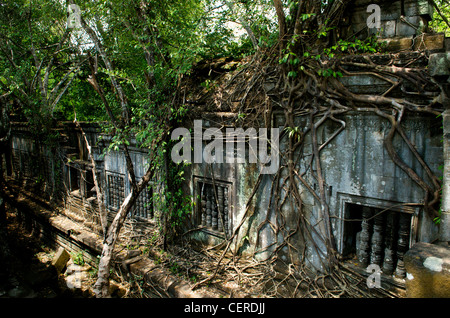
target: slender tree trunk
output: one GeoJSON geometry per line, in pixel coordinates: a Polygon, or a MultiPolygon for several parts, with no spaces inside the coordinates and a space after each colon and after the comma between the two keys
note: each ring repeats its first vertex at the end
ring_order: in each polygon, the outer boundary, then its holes
{"type": "Polygon", "coordinates": [[[7,108],[7,98],[9,95],[9,93],[0,96],[0,158],[0,226],[4,225],[6,221],[6,215],[5,204],[3,196],[4,175],[3,172],[3,158],[5,154],[5,158],[6,168],[8,165],[6,156],[7,152],[6,148],[10,147],[8,142],[11,132],[11,128],[8,115],[7,108]]]}
{"type": "Polygon", "coordinates": [[[76,125],[80,130],[85,141],[92,167],[94,185],[96,192],[97,203],[99,212],[101,226],[102,228],[102,233],[104,238],[106,237],[108,225],[107,222],[107,210],[104,201],[103,191],[101,187],[100,181],[98,179],[98,172],[96,164],[92,153],[92,149],[84,131],[79,123],[80,122],[75,121],[76,125]]]}
{"type": "MultiPolygon", "coordinates": [[[[258,42],[254,33],[245,19],[241,16],[242,17],[238,17],[238,19],[241,24],[246,31],[251,40],[254,47],[257,51],[259,49],[258,42]]],[[[230,1],[225,0],[225,2],[229,8],[231,12],[232,15],[234,15],[234,3],[230,1]]]]}
{"type": "MultiPolygon", "coordinates": [[[[119,235],[122,226],[128,214],[135,203],[139,195],[153,176],[153,171],[152,162],[156,152],[155,150],[160,141],[160,137],[153,140],[151,147],[149,149],[150,156],[149,160],[150,166],[144,176],[137,182],[134,172],[134,166],[129,153],[127,145],[123,143],[123,146],[131,192],[125,199],[111,224],[104,231],[104,241],[98,269],[98,277],[94,287],[94,292],[97,297],[109,297],[109,281],[111,262],[113,257],[114,247],[119,235]]],[[[91,57],[89,63],[92,73],[88,81],[99,94],[105,107],[107,113],[111,121],[115,128],[121,130],[129,124],[131,115],[128,106],[127,99],[121,85],[113,74],[114,70],[113,66],[102,44],[95,31],[81,17],[80,21],[83,28],[93,42],[107,69],[111,72],[110,77],[111,83],[120,102],[122,110],[122,117],[120,121],[117,121],[112,112],[103,91],[96,78],[96,67],[91,57]]],[[[69,0],[69,3],[73,3],[73,0],[69,0]]]]}
{"type": "MultiPolygon", "coordinates": [[[[83,18],[81,18],[80,21],[83,28],[93,42],[101,57],[104,63],[106,68],[110,71],[114,71],[111,60],[109,58],[101,42],[97,36],[96,32],[87,24],[83,18]]],[[[128,107],[128,102],[123,89],[117,79],[114,75],[110,74],[109,77],[119,99],[122,111],[122,116],[126,126],[130,123],[130,111],[128,107]]],[[[71,0],[68,2],[73,3],[73,0],[71,0]]]]}
{"type": "Polygon", "coordinates": [[[2,227],[6,225],[6,213],[5,204],[3,196],[3,173],[2,164],[3,156],[3,152],[0,152],[0,227],[2,227]]]}
{"type": "Polygon", "coordinates": [[[114,251],[114,247],[119,235],[120,231],[129,212],[135,203],[140,193],[147,185],[153,176],[153,170],[150,166],[147,171],[138,184],[131,188],[130,194],[126,197],[111,224],[109,227],[103,243],[103,247],[98,269],[98,277],[94,287],[94,292],[98,298],[109,296],[109,288],[110,266],[114,251]]]}
{"type": "Polygon", "coordinates": [[[137,194],[132,190],[123,202],[112,223],[109,227],[104,241],[98,269],[98,275],[97,280],[94,286],[94,292],[98,298],[109,297],[109,288],[110,266],[116,241],[119,235],[120,230],[127,215],[137,198],[137,194]]]}
{"type": "Polygon", "coordinates": [[[283,9],[283,5],[281,0],[273,0],[273,2],[276,12],[278,20],[279,32],[279,38],[281,42],[282,48],[284,48],[284,44],[285,40],[284,38],[287,30],[286,21],[285,15],[283,9]]]}

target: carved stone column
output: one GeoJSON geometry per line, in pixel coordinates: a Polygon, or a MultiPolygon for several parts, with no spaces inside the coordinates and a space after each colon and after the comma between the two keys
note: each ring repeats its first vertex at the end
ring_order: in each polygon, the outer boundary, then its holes
{"type": "Polygon", "coordinates": [[[384,241],[383,236],[383,228],[384,224],[383,215],[384,214],[380,213],[374,219],[373,233],[371,239],[371,253],[370,262],[371,264],[375,264],[381,266],[383,253],[383,245],[384,241]]]}
{"type": "Polygon", "coordinates": [[[385,243],[384,255],[383,268],[383,272],[388,275],[392,275],[394,270],[395,254],[394,249],[395,251],[396,232],[395,234],[396,223],[395,221],[397,212],[388,212],[386,220],[385,239],[384,243],[385,243]]]}
{"type": "Polygon", "coordinates": [[[397,266],[395,271],[395,275],[403,279],[406,275],[404,264],[403,257],[405,253],[409,247],[409,243],[410,227],[411,219],[410,215],[401,212],[399,222],[399,236],[397,244],[397,259],[398,257],[397,266]]]}
{"type": "Polygon", "coordinates": [[[205,186],[207,200],[206,198],[206,226],[209,227],[212,225],[212,210],[213,196],[211,187],[207,186],[205,186]]]}
{"type": "Polygon", "coordinates": [[[228,188],[226,187],[224,187],[224,203],[223,207],[224,221],[224,225],[225,233],[227,233],[228,235],[230,228],[229,219],[229,215],[228,192],[228,188]]]}
{"type": "Polygon", "coordinates": [[[213,193],[211,206],[212,206],[211,216],[212,214],[212,219],[211,223],[213,231],[218,229],[218,208],[216,198],[214,194],[214,190],[213,189],[211,190],[213,193]]]}
{"type": "Polygon", "coordinates": [[[207,199],[205,185],[202,183],[200,183],[201,190],[201,222],[202,226],[206,226],[207,221],[206,220],[206,211],[207,199]]]}
{"type": "Polygon", "coordinates": [[[362,219],[361,228],[362,228],[360,236],[360,245],[358,253],[358,258],[360,262],[363,267],[367,267],[369,260],[371,229],[370,221],[368,220],[372,215],[372,210],[368,207],[362,207],[362,219]]]}

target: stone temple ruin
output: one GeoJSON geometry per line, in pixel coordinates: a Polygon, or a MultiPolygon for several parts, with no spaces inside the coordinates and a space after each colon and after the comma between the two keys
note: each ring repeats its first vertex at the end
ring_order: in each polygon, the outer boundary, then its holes
{"type": "MultiPolygon", "coordinates": [[[[441,223],[439,227],[418,203],[423,201],[423,190],[392,161],[382,143],[390,128],[389,121],[372,114],[356,111],[347,113],[337,120],[325,122],[316,133],[324,146],[321,155],[326,183],[327,196],[337,248],[344,261],[352,259],[355,266],[363,269],[370,264],[377,264],[387,276],[394,277],[393,284],[403,285],[406,274],[404,255],[417,242],[431,243],[450,241],[449,132],[449,102],[445,95],[450,93],[450,39],[441,34],[429,34],[428,24],[435,12],[427,0],[378,1],[362,0],[355,2],[342,24],[342,36],[354,34],[361,38],[375,34],[386,43],[387,52],[373,56],[377,62],[425,69],[442,90],[415,95],[400,87],[389,92],[393,96],[425,105],[439,98],[445,111],[442,119],[429,115],[407,115],[403,121],[403,129],[432,172],[443,177],[443,191],[441,223]],[[367,5],[377,2],[381,9],[381,29],[367,29],[367,5]]],[[[241,225],[260,168],[257,164],[217,163],[194,163],[186,169],[185,194],[191,196],[196,203],[186,227],[192,239],[207,245],[215,245],[230,237],[237,226],[241,227],[240,239],[233,243],[233,248],[243,254],[247,253],[264,260],[273,252],[280,237],[269,225],[268,220],[274,224],[278,222],[267,208],[271,195],[271,176],[263,177],[251,205],[252,217],[241,225]]],[[[40,185],[41,195],[63,202],[67,216],[89,228],[94,234],[100,231],[93,181],[92,169],[81,133],[73,123],[60,123],[55,131],[59,139],[59,149],[50,149],[36,143],[25,124],[14,122],[6,164],[6,172],[16,180],[23,180],[33,186],[40,185]]],[[[110,141],[97,124],[80,123],[91,145],[105,196],[105,204],[112,217],[130,190],[123,153],[116,151],[105,152],[110,141]]],[[[141,194],[129,218],[142,234],[156,226],[155,217],[158,213],[151,199],[161,191],[156,177],[147,190],[141,194]]],[[[371,74],[354,75],[350,74],[339,79],[351,92],[377,95],[387,91],[391,85],[371,74]]],[[[233,127],[239,114],[219,109],[213,110],[208,109],[185,121],[185,127],[192,127],[192,120],[202,120],[203,127],[233,127]]],[[[306,245],[306,253],[293,259],[288,246],[277,251],[285,262],[305,262],[312,268],[320,270],[323,265],[320,253],[302,240],[299,234],[294,234],[290,244],[306,245]]],[[[427,173],[412,152],[400,137],[395,137],[394,146],[401,159],[422,178],[429,181],[427,173]]],[[[299,189],[309,224],[320,224],[318,203],[309,190],[299,189]]],[[[131,141],[130,151],[138,179],[143,176],[147,163],[147,151],[131,141]]],[[[309,156],[304,156],[299,166],[304,166],[303,179],[314,188],[318,186],[314,180],[315,171],[307,170],[309,156]]],[[[297,218],[295,212],[284,208],[284,227],[288,232],[296,227],[297,218]]],[[[284,128],[284,116],[275,110],[270,119],[272,127],[284,128]]],[[[188,98],[195,105],[201,105],[209,95],[192,93],[188,98]]],[[[220,61],[214,71],[223,74],[230,71],[223,67],[236,62],[220,61]]],[[[308,117],[296,116],[295,121],[300,128],[308,124],[308,117]]],[[[286,148],[286,138],[280,138],[280,153],[286,148]]],[[[310,141],[306,140],[304,153],[312,152],[310,141]]],[[[268,92],[275,84],[268,82],[265,87],[268,92]]]]}

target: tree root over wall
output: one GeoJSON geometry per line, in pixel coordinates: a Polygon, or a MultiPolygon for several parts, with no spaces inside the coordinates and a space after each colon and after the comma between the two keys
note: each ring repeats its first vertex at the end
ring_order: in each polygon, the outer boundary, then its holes
{"type": "MultiPolygon", "coordinates": [[[[257,52],[252,61],[234,75],[226,85],[227,93],[220,104],[229,104],[234,112],[246,114],[240,123],[244,127],[271,127],[273,111],[281,111],[284,115],[284,128],[279,140],[288,146],[280,155],[281,163],[278,172],[272,178],[270,197],[265,220],[257,226],[256,244],[260,243],[261,230],[269,228],[273,233],[272,237],[283,238],[262,249],[272,252],[265,262],[246,261],[241,264],[237,253],[240,239],[247,234],[242,232],[242,225],[252,217],[254,212],[252,204],[261,184],[262,174],[258,178],[248,201],[245,212],[234,232],[222,246],[223,250],[217,260],[213,274],[198,282],[195,288],[212,281],[220,273],[228,272],[240,282],[245,282],[250,286],[266,286],[265,295],[277,296],[281,285],[289,280],[294,288],[290,290],[291,296],[303,289],[302,296],[321,297],[360,297],[369,295],[366,288],[360,284],[362,278],[343,270],[337,250],[332,221],[333,214],[328,205],[327,181],[323,172],[321,152],[348,126],[342,116],[351,112],[374,114],[388,121],[390,128],[384,139],[384,146],[392,161],[400,168],[422,189],[424,194],[422,202],[403,203],[404,206],[421,206],[432,219],[438,217],[441,183],[438,177],[434,174],[405,133],[402,126],[406,113],[423,113],[438,116],[442,111],[442,106],[438,101],[442,91],[438,84],[417,64],[418,60],[428,61],[426,54],[412,55],[399,66],[397,54],[386,55],[391,59],[380,64],[377,55],[349,55],[338,58],[313,59],[308,57],[305,42],[294,43],[295,52],[282,63],[275,51],[279,46],[267,52],[257,52]],[[339,76],[320,76],[317,71],[325,68],[343,76],[369,75],[385,82],[389,87],[383,94],[375,95],[353,93],[339,81],[339,76]],[[399,135],[425,173],[426,179],[420,176],[400,157],[392,142],[399,135]],[[316,224],[311,224],[306,212],[300,191],[308,191],[320,208],[316,224]],[[320,256],[322,263],[321,274],[313,274],[303,262],[307,246],[320,256]],[[286,249],[291,259],[286,262],[286,275],[280,280],[274,281],[273,266],[279,258],[279,252],[286,249]],[[331,120],[340,126],[329,139],[322,143],[318,141],[317,133],[320,127],[331,120]],[[285,210],[294,211],[297,218],[296,227],[287,229],[285,210]],[[306,127],[296,127],[294,119],[304,117],[307,123],[306,127]],[[300,247],[291,239],[298,235],[306,243],[300,247]],[[403,93],[402,98],[393,97],[392,93],[399,90],[403,93]],[[426,104],[415,103],[418,98],[430,101],[426,104]],[[307,158],[305,151],[306,146],[313,150],[307,158]],[[319,185],[317,191],[308,179],[319,185]],[[307,166],[300,166],[300,162],[308,162],[307,166]],[[408,91],[411,87],[415,87],[415,91],[408,91]],[[295,77],[291,72],[295,69],[295,77]],[[290,63],[296,57],[295,63],[290,63]]],[[[288,48],[280,42],[281,52],[288,52],[288,48]]]]}

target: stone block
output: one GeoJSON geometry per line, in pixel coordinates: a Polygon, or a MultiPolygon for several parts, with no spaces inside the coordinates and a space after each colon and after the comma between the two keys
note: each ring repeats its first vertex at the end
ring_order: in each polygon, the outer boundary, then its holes
{"type": "Polygon", "coordinates": [[[417,10],[417,14],[425,17],[428,21],[432,20],[432,19],[434,12],[434,8],[432,4],[427,0],[421,0],[417,1],[417,7],[416,5],[417,10]]]}
{"type": "MultiPolygon", "coordinates": [[[[381,11],[381,21],[391,20],[395,20],[400,18],[401,10],[401,1],[393,1],[395,2],[377,3],[380,7],[381,11]]],[[[354,24],[366,24],[368,18],[373,12],[367,12],[367,9],[370,4],[376,3],[372,0],[365,3],[360,3],[359,1],[357,7],[353,8],[351,15],[351,22],[354,24]]]]}
{"type": "Polygon", "coordinates": [[[418,36],[415,40],[414,50],[444,50],[445,46],[444,47],[445,36],[442,32],[441,34],[437,34],[431,35],[424,34],[420,36],[418,36]]]}
{"type": "MultiPolygon", "coordinates": [[[[386,1],[360,0],[356,4],[353,10],[353,15],[358,23],[363,21],[361,20],[368,17],[367,6],[371,4],[375,3],[379,5],[381,9],[381,21],[386,20],[399,19],[402,12],[402,1],[394,1],[390,0],[386,1]]],[[[404,0],[404,16],[423,16],[430,20],[433,15],[434,10],[432,5],[429,4],[428,0],[404,0]]]]}
{"type": "Polygon", "coordinates": [[[404,17],[405,21],[399,20],[396,25],[396,35],[400,37],[404,37],[416,35],[417,31],[416,29],[421,27],[421,20],[420,16],[406,16],[408,17],[404,17]]]}
{"type": "Polygon", "coordinates": [[[70,256],[69,254],[64,248],[60,247],[57,251],[52,260],[52,264],[56,269],[58,273],[61,273],[64,269],[66,266],[66,265],[70,258],[70,256]]]}
{"type": "Polygon", "coordinates": [[[420,242],[414,245],[404,256],[404,261],[407,274],[406,283],[406,295],[410,298],[450,298],[450,247],[420,242]]]}
{"type": "Polygon", "coordinates": [[[390,38],[395,37],[396,35],[396,28],[397,22],[394,20],[391,20],[387,21],[382,21],[381,24],[381,31],[380,33],[381,37],[390,38]]]}
{"type": "Polygon", "coordinates": [[[436,53],[430,55],[429,60],[428,70],[430,75],[434,77],[437,76],[449,76],[450,74],[450,53],[436,53]]]}
{"type": "MultiPolygon", "coordinates": [[[[427,20],[431,20],[432,15],[433,17],[434,10],[433,6],[427,1],[429,0],[407,0],[404,4],[405,16],[415,16],[419,15],[424,16],[427,20]]],[[[400,10],[401,7],[397,8],[400,10]]]]}
{"type": "Polygon", "coordinates": [[[413,44],[413,38],[411,37],[403,37],[399,38],[381,38],[377,41],[381,42],[385,42],[386,44],[386,50],[393,52],[404,51],[409,50],[412,48],[413,44]]]}
{"type": "Polygon", "coordinates": [[[373,76],[369,75],[360,75],[356,76],[349,76],[343,77],[339,79],[342,84],[349,89],[352,93],[361,94],[381,94],[385,92],[390,86],[385,81],[373,76]]]}

